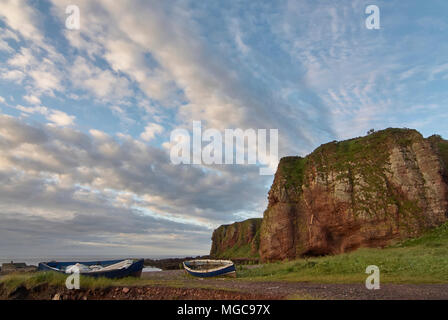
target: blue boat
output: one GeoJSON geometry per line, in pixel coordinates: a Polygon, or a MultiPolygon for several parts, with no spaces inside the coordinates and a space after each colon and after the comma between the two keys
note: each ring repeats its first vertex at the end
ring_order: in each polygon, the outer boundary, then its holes
{"type": "Polygon", "coordinates": [[[229,276],[236,277],[236,271],[235,266],[233,262],[229,260],[191,260],[183,262],[183,265],[186,271],[193,276],[205,278],[203,277],[229,276]]]}
{"type": "Polygon", "coordinates": [[[131,276],[136,277],[140,277],[144,264],[144,259],[127,259],[123,260],[94,261],[82,262],[77,261],[73,262],[58,262],[54,261],[48,262],[41,262],[38,266],[38,271],[53,271],[61,273],[68,274],[79,272],[80,275],[93,277],[122,278],[131,276]]]}

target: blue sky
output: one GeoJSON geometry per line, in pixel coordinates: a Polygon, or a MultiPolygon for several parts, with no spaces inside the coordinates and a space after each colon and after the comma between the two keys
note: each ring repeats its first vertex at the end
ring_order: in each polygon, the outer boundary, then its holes
{"type": "Polygon", "coordinates": [[[425,136],[437,133],[447,138],[448,58],[448,3],[444,1],[260,1],[254,2],[232,1],[50,1],[0,0],[0,230],[0,255],[66,253],[81,254],[103,252],[110,254],[175,255],[208,253],[212,229],[220,224],[262,215],[272,177],[260,176],[254,166],[174,166],[169,163],[170,132],[177,128],[192,129],[192,121],[201,120],[204,127],[222,130],[229,128],[279,129],[279,156],[307,154],[322,143],[364,135],[370,128],[404,127],[415,128],[425,136]],[[365,8],[372,3],[380,8],[380,30],[370,30],[365,27],[365,8]],[[80,31],[65,28],[66,7],[73,4],[80,8],[80,31]]]}

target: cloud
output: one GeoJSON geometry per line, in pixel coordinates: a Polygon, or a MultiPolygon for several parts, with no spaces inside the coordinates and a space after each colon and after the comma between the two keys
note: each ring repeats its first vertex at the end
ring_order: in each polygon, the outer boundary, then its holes
{"type": "Polygon", "coordinates": [[[18,30],[21,36],[27,39],[39,42],[43,41],[43,37],[40,31],[41,29],[36,27],[37,23],[37,16],[36,11],[32,7],[28,5],[27,1],[23,0],[3,0],[0,4],[0,16],[5,20],[6,24],[14,30],[18,30]]]}
{"type": "Polygon", "coordinates": [[[6,80],[10,80],[15,82],[17,83],[21,83],[25,76],[26,75],[22,72],[18,70],[1,70],[1,78],[6,80]]]}
{"type": "MultiPolygon", "coordinates": [[[[444,134],[444,108],[447,74],[443,16],[429,17],[415,4],[390,4],[384,1],[377,3],[387,16],[380,31],[365,30],[363,0],[337,5],[323,1],[292,1],[223,5],[218,2],[200,2],[193,6],[191,1],[175,0],[171,2],[134,0],[132,6],[122,2],[80,0],[76,3],[81,9],[81,31],[65,30],[65,9],[69,2],[52,0],[36,7],[33,1],[5,0],[0,2],[0,60],[1,95],[16,103],[2,108],[3,112],[19,117],[0,115],[0,197],[0,243],[11,249],[20,247],[20,240],[63,251],[76,242],[81,250],[121,250],[127,246],[136,252],[163,246],[174,252],[176,246],[197,247],[206,252],[212,227],[244,217],[261,215],[266,205],[266,195],[273,177],[260,177],[255,166],[173,166],[168,157],[170,142],[162,140],[175,128],[191,129],[192,120],[202,120],[203,129],[279,129],[279,156],[308,153],[322,142],[364,134],[368,129],[392,126],[414,126],[444,134]],[[415,26],[403,17],[419,11],[415,26]]],[[[434,12],[445,12],[442,4],[435,4],[434,12]]]]}
{"type": "Polygon", "coordinates": [[[57,110],[53,110],[47,117],[48,120],[59,126],[69,126],[74,124],[75,116],[71,116],[61,111],[57,110]]]}
{"type": "Polygon", "coordinates": [[[0,51],[10,52],[8,53],[10,53],[14,51],[9,45],[6,41],[0,38],[0,51]]]}
{"type": "Polygon", "coordinates": [[[38,105],[42,104],[41,103],[41,100],[37,97],[33,95],[27,95],[23,97],[25,101],[26,101],[31,104],[38,105]]]}
{"type": "Polygon", "coordinates": [[[87,135],[67,127],[29,125],[13,117],[0,116],[0,205],[1,227],[6,229],[15,223],[18,228],[13,240],[38,225],[52,226],[56,229],[46,235],[42,230],[32,233],[51,242],[61,241],[61,246],[75,239],[97,243],[97,249],[102,244],[119,242],[141,252],[144,244],[155,244],[151,239],[157,235],[163,243],[158,245],[175,248],[175,244],[184,240],[207,253],[211,228],[226,221],[237,212],[261,210],[265,203],[246,201],[256,194],[264,194],[265,178],[259,176],[257,170],[233,172],[226,170],[216,173],[205,174],[199,167],[171,165],[166,151],[151,147],[129,137],[123,137],[120,143],[104,132],[93,130],[87,135]],[[117,234],[123,238],[119,241],[115,238],[117,234]],[[258,184],[248,183],[258,180],[258,184]]]}
{"type": "Polygon", "coordinates": [[[17,67],[23,70],[36,63],[36,61],[33,55],[31,50],[28,48],[22,48],[20,52],[7,61],[8,65],[12,66],[17,67]]]}
{"type": "MultiPolygon", "coordinates": [[[[19,52],[16,52],[6,63],[6,67],[2,67],[2,77],[6,79],[13,80],[20,83],[24,82],[28,84],[30,93],[26,96],[32,97],[31,96],[37,97],[43,94],[53,96],[56,91],[63,91],[63,72],[58,71],[58,68],[53,59],[43,57],[37,52],[40,50],[22,47],[19,52]]],[[[56,60],[61,56],[57,54],[53,54],[56,58],[52,57],[56,60]]],[[[50,47],[45,47],[42,48],[50,49],[50,47]]]]}
{"type": "Polygon", "coordinates": [[[155,138],[157,134],[163,133],[164,129],[161,125],[154,123],[150,123],[145,127],[145,131],[141,133],[140,138],[145,141],[149,141],[155,138]]]}
{"type": "MultiPolygon", "coordinates": [[[[89,74],[89,70],[94,70],[93,61],[105,60],[114,73],[123,74],[144,94],[145,105],[157,103],[158,111],[175,108],[175,120],[180,127],[191,126],[192,120],[202,120],[207,126],[219,129],[230,128],[284,128],[280,145],[280,154],[284,155],[292,153],[295,145],[299,147],[308,146],[313,143],[312,135],[306,134],[304,129],[316,123],[324,131],[326,119],[322,118],[317,121],[309,117],[303,108],[294,108],[286,101],[278,101],[277,88],[270,88],[261,83],[259,79],[245,77],[253,71],[244,66],[237,65],[232,61],[226,61],[225,55],[233,52],[221,51],[201,36],[200,26],[195,20],[193,11],[183,1],[177,1],[175,6],[168,6],[163,3],[150,3],[138,0],[131,8],[121,3],[81,1],[79,5],[83,8],[83,25],[97,27],[82,28],[78,33],[64,32],[67,38],[85,57],[76,59],[71,77],[77,86],[103,96],[107,95],[112,87],[120,91],[122,86],[115,84],[108,85],[106,79],[115,79],[109,71],[106,77],[98,77],[89,74]],[[89,81],[85,79],[86,75],[99,81],[89,81]],[[264,86],[264,90],[259,90],[259,86],[264,86]],[[278,112],[272,113],[274,107],[278,112]]],[[[247,51],[249,47],[243,40],[242,29],[244,24],[228,18],[232,25],[229,29],[229,39],[237,44],[238,50],[247,51]]],[[[54,12],[62,12],[65,4],[54,0],[54,12]]],[[[232,12],[222,12],[231,18],[232,12]]],[[[268,69],[266,74],[273,73],[268,69]]]]}
{"type": "Polygon", "coordinates": [[[24,107],[26,106],[18,105],[14,108],[26,114],[40,114],[44,116],[48,120],[52,123],[59,126],[69,126],[73,125],[76,118],[75,116],[69,115],[64,112],[57,110],[51,109],[44,106],[24,107]]]}
{"type": "Polygon", "coordinates": [[[131,94],[128,80],[115,74],[109,70],[104,70],[95,66],[82,57],[77,57],[73,64],[70,73],[71,79],[75,86],[88,91],[99,99],[103,99],[107,101],[111,101],[123,98],[131,94]]]}
{"type": "Polygon", "coordinates": [[[47,115],[48,113],[48,108],[41,106],[30,107],[26,107],[21,105],[17,105],[15,108],[18,110],[28,114],[32,114],[36,113],[44,115],[47,115]]]}

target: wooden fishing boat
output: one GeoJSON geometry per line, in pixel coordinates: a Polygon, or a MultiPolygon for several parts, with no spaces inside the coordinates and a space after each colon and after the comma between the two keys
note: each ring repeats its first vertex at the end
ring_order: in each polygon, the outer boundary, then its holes
{"type": "Polygon", "coordinates": [[[73,262],[58,262],[54,261],[48,262],[41,262],[38,266],[38,271],[53,271],[61,273],[69,274],[78,272],[82,275],[93,277],[120,278],[131,276],[136,277],[140,277],[144,264],[144,259],[126,259],[124,260],[117,260],[97,261],[81,262],[77,261],[73,262]]]}
{"type": "Polygon", "coordinates": [[[236,277],[236,271],[235,266],[233,262],[229,260],[191,260],[183,262],[183,265],[186,271],[190,274],[197,277],[206,277],[227,276],[231,276],[236,277]]]}

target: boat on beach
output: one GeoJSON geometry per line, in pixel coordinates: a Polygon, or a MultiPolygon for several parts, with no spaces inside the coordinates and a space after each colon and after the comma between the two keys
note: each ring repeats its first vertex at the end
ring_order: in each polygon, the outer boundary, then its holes
{"type": "Polygon", "coordinates": [[[70,274],[78,272],[82,275],[93,277],[122,278],[131,276],[136,277],[140,277],[144,264],[144,259],[126,259],[122,260],[93,261],[85,262],[76,261],[72,262],[59,262],[55,261],[38,263],[38,271],[53,271],[66,274],[70,274]]]}
{"type": "Polygon", "coordinates": [[[231,276],[236,277],[236,270],[235,266],[233,262],[229,260],[192,260],[183,262],[184,269],[193,276],[200,277],[231,276]]]}

